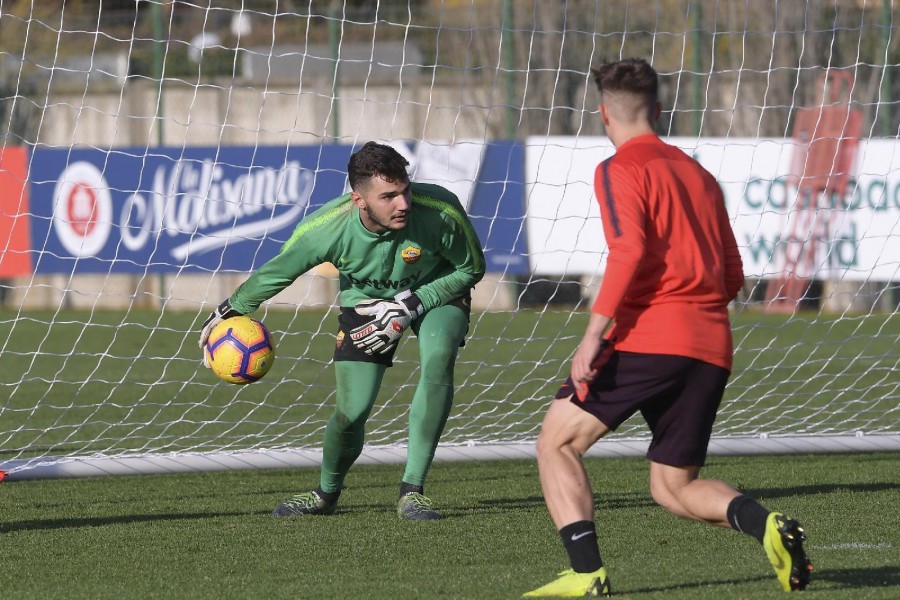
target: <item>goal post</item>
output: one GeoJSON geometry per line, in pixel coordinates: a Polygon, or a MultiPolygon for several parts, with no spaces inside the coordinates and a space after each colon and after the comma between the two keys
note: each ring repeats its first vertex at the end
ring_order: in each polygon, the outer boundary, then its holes
{"type": "MultiPolygon", "coordinates": [[[[456,368],[456,396],[436,460],[531,457],[545,407],[567,372],[603,272],[607,249],[592,188],[594,167],[614,151],[602,130],[589,68],[604,59],[642,55],[661,74],[661,135],[699,160],[722,184],[748,282],[732,307],[736,365],[713,433],[712,454],[795,453],[900,450],[900,149],[899,81],[891,77],[900,59],[892,3],[813,1],[770,8],[735,0],[632,3],[625,0],[568,3],[557,11],[514,0],[332,1],[111,2],[13,0],[0,3],[0,316],[0,479],[318,465],[323,432],[335,402],[332,356],[338,305],[336,272],[326,264],[306,274],[254,314],[273,332],[277,361],[265,379],[247,386],[225,385],[201,367],[197,339],[204,317],[283,244],[300,218],[345,190],[349,154],[368,140],[388,141],[410,160],[413,180],[444,184],[461,198],[485,249],[488,274],[474,291],[471,327],[456,368]],[[797,120],[814,130],[820,147],[853,146],[854,159],[798,166],[797,120]],[[851,84],[841,95],[839,111],[829,111],[819,80],[836,73],[851,84]],[[778,282],[809,280],[784,308],[778,282]],[[841,185],[802,190],[796,182],[812,174],[841,185]],[[853,124],[810,122],[823,113],[853,114],[853,124]],[[790,259],[799,246],[805,260],[790,259]]],[[[368,423],[363,462],[403,462],[409,403],[418,378],[417,341],[404,340],[368,423]]],[[[644,454],[647,428],[635,418],[591,450],[597,456],[644,454]]]]}

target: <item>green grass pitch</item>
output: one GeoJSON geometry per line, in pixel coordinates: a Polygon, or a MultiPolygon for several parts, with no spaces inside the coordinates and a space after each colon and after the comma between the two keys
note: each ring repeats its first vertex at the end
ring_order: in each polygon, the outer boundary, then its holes
{"type": "MultiPolygon", "coordinates": [[[[441,522],[400,522],[393,509],[401,466],[358,466],[351,472],[339,511],[333,516],[278,520],[268,514],[284,497],[315,485],[318,471],[311,469],[10,482],[0,483],[0,589],[4,598],[30,599],[115,598],[267,599],[310,598],[512,599],[549,580],[567,564],[562,546],[543,505],[535,464],[531,461],[435,463],[427,491],[446,516],[441,522]]],[[[855,598],[894,599],[900,595],[900,456],[895,454],[712,458],[705,475],[731,481],[769,506],[799,517],[808,531],[807,549],[815,565],[813,581],[803,598],[855,598]]],[[[594,483],[600,544],[617,597],[639,599],[762,599],[783,597],[762,549],[754,539],[729,531],[676,519],[652,503],[647,488],[647,463],[636,459],[589,459],[588,468],[594,483]]]]}
{"type": "MultiPolygon", "coordinates": [[[[543,505],[534,461],[435,464],[426,491],[448,518],[438,523],[403,523],[392,511],[402,466],[356,466],[350,475],[340,511],[331,517],[278,521],[268,514],[286,496],[315,486],[316,470],[238,472],[0,483],[0,598],[514,598],[554,577],[566,564],[564,551],[543,505]]],[[[240,389],[219,383],[200,366],[195,336],[203,316],[169,311],[60,311],[44,313],[0,313],[0,461],[47,455],[111,452],[237,449],[250,446],[302,447],[318,445],[333,402],[333,374],[329,364],[335,315],[270,311],[261,315],[276,337],[278,360],[266,379],[240,389]]],[[[898,315],[773,317],[742,312],[734,318],[736,366],[717,427],[721,435],[744,431],[801,432],[808,426],[828,433],[897,432],[898,315]]],[[[808,549],[817,569],[806,597],[900,599],[900,454],[712,458],[704,474],[729,481],[772,507],[800,517],[809,534],[808,549]]],[[[601,547],[619,598],[777,598],[782,596],[760,545],[745,536],[675,519],[653,504],[647,490],[647,464],[641,459],[591,459],[587,463],[595,485],[601,547]]],[[[471,335],[457,368],[459,389],[445,437],[471,435],[470,422],[477,416],[483,435],[533,441],[548,399],[562,378],[586,320],[584,312],[550,308],[544,312],[474,313],[471,335]]],[[[369,424],[370,442],[403,443],[406,408],[415,382],[415,342],[405,342],[385,381],[384,399],[369,424]]],[[[644,430],[637,418],[622,433],[644,430]]]]}

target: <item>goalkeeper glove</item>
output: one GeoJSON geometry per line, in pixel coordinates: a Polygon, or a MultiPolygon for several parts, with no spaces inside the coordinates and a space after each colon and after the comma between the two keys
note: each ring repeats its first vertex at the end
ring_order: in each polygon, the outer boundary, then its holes
{"type": "Polygon", "coordinates": [[[369,300],[358,303],[355,308],[356,312],[361,315],[374,317],[371,321],[350,331],[350,336],[354,345],[370,355],[375,353],[384,354],[389,352],[394,348],[401,337],[403,332],[413,321],[424,313],[424,307],[417,295],[407,290],[395,296],[393,300],[369,300]]]}
{"type": "MultiPolygon", "coordinates": [[[[244,314],[231,307],[229,299],[226,299],[208,316],[203,325],[199,340],[199,346],[203,350],[214,327],[223,321],[229,318],[244,314]]],[[[210,366],[207,361],[206,352],[203,352],[203,366],[209,368],[210,366]]]]}

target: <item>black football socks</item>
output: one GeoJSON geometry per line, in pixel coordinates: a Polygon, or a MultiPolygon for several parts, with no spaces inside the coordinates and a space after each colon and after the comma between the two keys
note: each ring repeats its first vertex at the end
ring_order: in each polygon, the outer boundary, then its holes
{"type": "Polygon", "coordinates": [[[595,522],[586,520],[572,523],[563,527],[559,532],[564,546],[569,556],[571,566],[574,571],[580,573],[591,573],[600,569],[603,565],[599,550],[595,522]]]}
{"type": "Polygon", "coordinates": [[[727,509],[727,519],[732,528],[755,538],[762,544],[766,528],[767,519],[770,512],[759,504],[755,499],[745,495],[739,495],[732,500],[727,509]]]}

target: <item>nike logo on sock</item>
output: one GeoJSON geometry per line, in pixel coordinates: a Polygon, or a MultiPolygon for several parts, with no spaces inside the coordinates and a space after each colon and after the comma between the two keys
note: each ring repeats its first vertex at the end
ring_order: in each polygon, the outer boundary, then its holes
{"type": "Polygon", "coordinates": [[[589,535],[593,535],[595,533],[591,531],[587,531],[577,534],[573,534],[571,537],[571,541],[576,541],[580,539],[589,535]]]}

